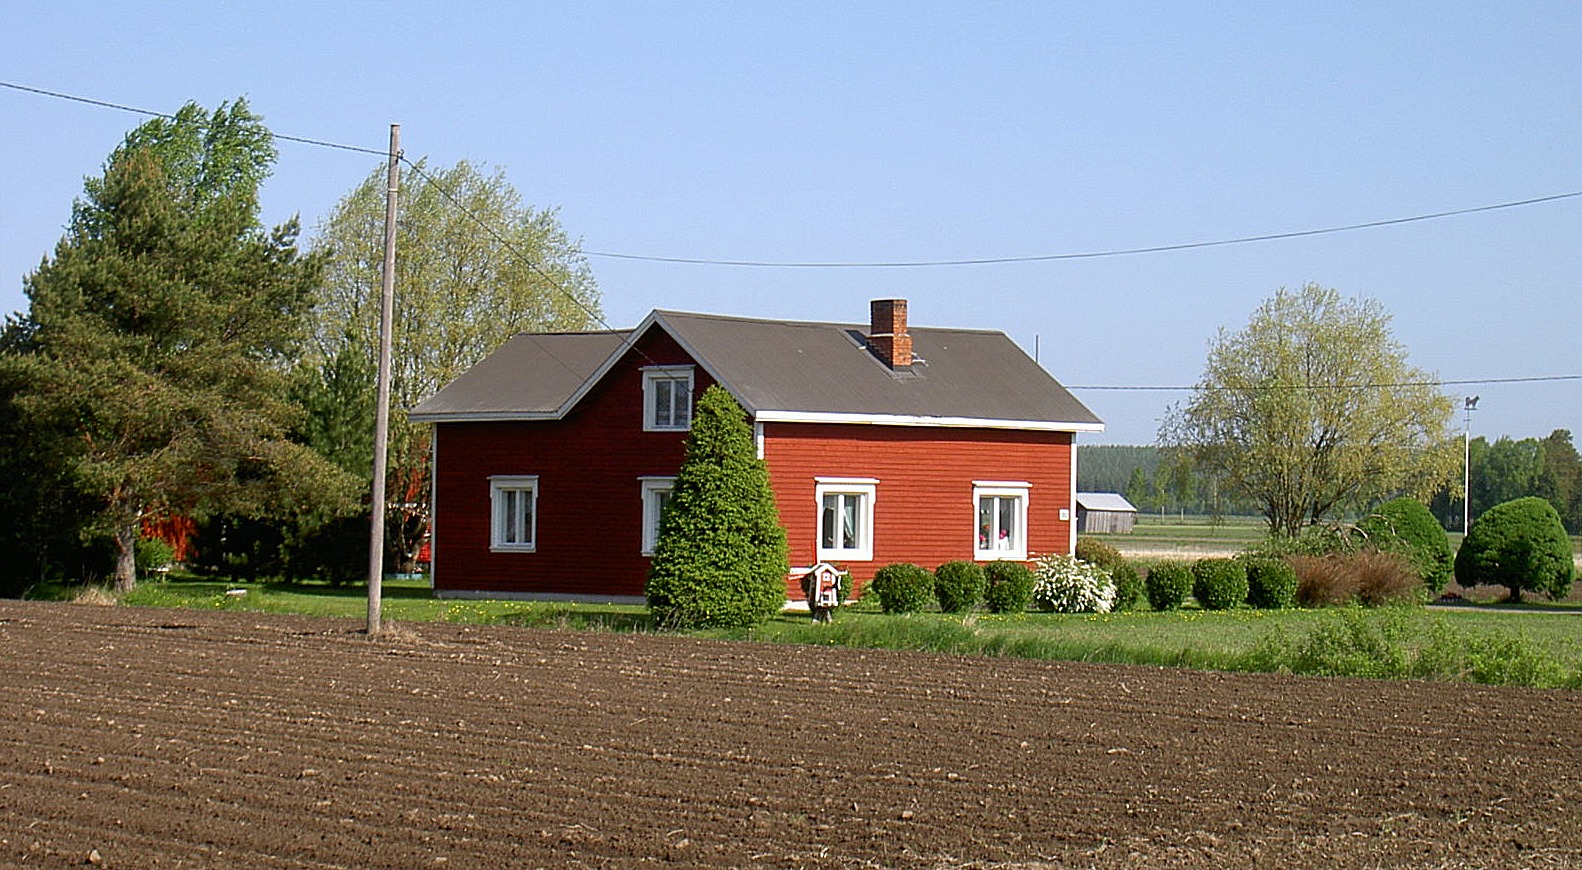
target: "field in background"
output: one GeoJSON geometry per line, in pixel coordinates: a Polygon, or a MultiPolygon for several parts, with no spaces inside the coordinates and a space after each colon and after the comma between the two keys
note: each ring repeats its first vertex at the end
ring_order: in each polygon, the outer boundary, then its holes
{"type": "Polygon", "coordinates": [[[1145,514],[1139,513],[1133,532],[1121,534],[1095,534],[1086,536],[1109,543],[1130,559],[1147,562],[1169,559],[1195,559],[1210,556],[1228,556],[1247,548],[1266,537],[1267,527],[1263,519],[1258,517],[1225,517],[1216,522],[1205,516],[1188,514],[1145,514]]]}
{"type": "MultiPolygon", "coordinates": [[[[1263,539],[1267,533],[1267,525],[1261,517],[1226,517],[1216,522],[1207,516],[1188,514],[1147,514],[1139,513],[1133,532],[1124,534],[1102,534],[1084,535],[1111,544],[1128,558],[1146,563],[1166,559],[1190,560],[1204,557],[1233,555],[1263,539]]],[[[1578,569],[1582,571],[1582,536],[1572,536],[1573,553],[1578,569]]],[[[1452,550],[1459,547],[1462,537],[1461,533],[1448,533],[1452,550]]]]}

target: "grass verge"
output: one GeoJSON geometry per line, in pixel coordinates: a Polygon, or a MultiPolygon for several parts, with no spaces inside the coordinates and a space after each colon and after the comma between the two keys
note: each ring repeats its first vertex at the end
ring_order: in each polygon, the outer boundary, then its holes
{"type": "MultiPolygon", "coordinates": [[[[1582,689],[1582,617],[1475,607],[1436,611],[1412,607],[1366,609],[1131,612],[1108,614],[939,614],[885,615],[861,604],[841,609],[832,623],[814,625],[805,614],[784,613],[755,629],[692,632],[699,637],[1039,659],[1185,667],[1208,670],[1403,679],[1457,680],[1496,685],[1582,689]]],[[[645,607],[526,601],[433,599],[423,580],[386,580],[382,607],[385,619],[586,630],[653,631],[653,623],[645,607]]],[[[367,614],[364,587],[300,583],[233,584],[179,576],[164,582],[146,582],[120,600],[125,604],[361,618],[367,614]]],[[[38,589],[33,597],[71,598],[82,586],[38,589]]]]}

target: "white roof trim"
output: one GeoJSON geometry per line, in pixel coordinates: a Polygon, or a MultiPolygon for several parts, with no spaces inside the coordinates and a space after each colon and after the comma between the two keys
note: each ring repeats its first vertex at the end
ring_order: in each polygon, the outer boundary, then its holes
{"type": "Polygon", "coordinates": [[[1104,432],[1104,423],[1081,423],[1046,421],[1011,420],[963,417],[945,417],[910,415],[879,415],[837,412],[781,411],[764,410],[756,413],[753,418],[758,422],[793,423],[822,423],[930,427],[1009,429],[1068,432],[1104,432]]]}

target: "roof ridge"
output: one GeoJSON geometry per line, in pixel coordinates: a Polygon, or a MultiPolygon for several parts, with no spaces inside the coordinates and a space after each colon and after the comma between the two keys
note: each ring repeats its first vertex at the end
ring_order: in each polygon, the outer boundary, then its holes
{"type": "Polygon", "coordinates": [[[550,336],[585,336],[618,335],[630,334],[636,327],[620,329],[614,328],[587,330],[567,330],[545,331],[520,330],[512,334],[512,338],[523,336],[541,337],[550,336]]]}
{"type": "MultiPolygon", "coordinates": [[[[654,309],[652,313],[659,316],[676,316],[711,320],[789,326],[868,330],[870,323],[850,321],[799,320],[780,318],[768,318],[663,309],[654,309]]],[[[1000,335],[1006,335],[1003,330],[986,328],[950,327],[939,327],[908,324],[908,331],[918,330],[939,333],[970,333],[1000,335]]]]}

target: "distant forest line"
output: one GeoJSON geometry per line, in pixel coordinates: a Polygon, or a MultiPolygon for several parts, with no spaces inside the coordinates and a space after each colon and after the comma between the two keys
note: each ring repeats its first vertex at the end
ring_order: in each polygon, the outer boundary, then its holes
{"type": "MultiPolygon", "coordinates": [[[[1259,515],[1259,509],[1205,469],[1195,468],[1184,454],[1156,446],[1078,445],[1077,486],[1079,491],[1121,493],[1142,512],[1228,516],[1259,515]]],[[[1524,496],[1544,497],[1554,505],[1571,535],[1582,534],[1582,467],[1569,430],[1560,429],[1541,439],[1500,437],[1492,442],[1481,436],[1469,442],[1470,465],[1471,513],[1474,519],[1493,505],[1524,496]]],[[[1428,504],[1435,517],[1450,531],[1461,531],[1462,501],[1458,487],[1440,492],[1428,504]]]]}

